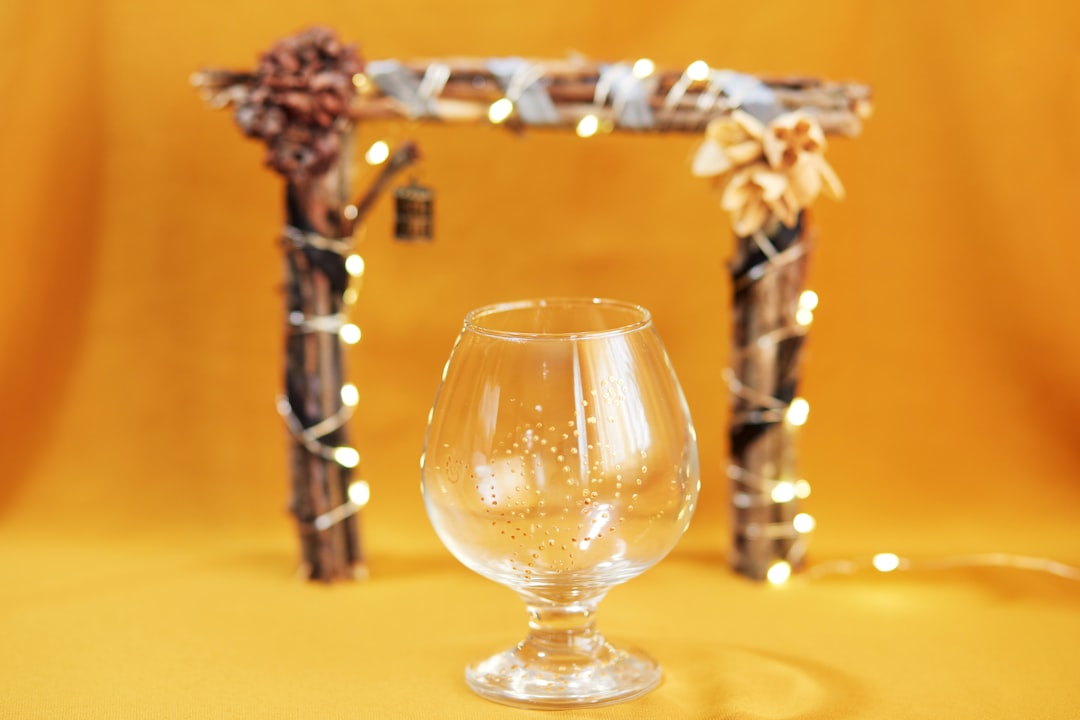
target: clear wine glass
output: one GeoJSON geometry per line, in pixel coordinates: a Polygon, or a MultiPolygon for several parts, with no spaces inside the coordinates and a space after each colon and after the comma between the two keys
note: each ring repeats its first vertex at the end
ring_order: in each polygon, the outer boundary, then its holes
{"type": "Polygon", "coordinates": [[[642,695],[655,687],[661,679],[660,665],[641,651],[611,645],[595,627],[596,606],[610,588],[644,572],[672,549],[689,525],[700,487],[696,436],[681,388],[646,309],[614,300],[570,298],[525,301],[488,306],[469,312],[448,360],[430,416],[421,468],[424,503],[436,533],[455,557],[471,570],[515,590],[524,599],[529,617],[529,635],[516,646],[466,667],[466,681],[481,696],[511,705],[556,708],[616,703],[642,695]]]}

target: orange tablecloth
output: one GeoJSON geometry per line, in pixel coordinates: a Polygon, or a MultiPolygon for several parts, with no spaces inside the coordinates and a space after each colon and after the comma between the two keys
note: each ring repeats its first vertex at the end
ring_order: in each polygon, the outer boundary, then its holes
{"type": "Polygon", "coordinates": [[[286,515],[285,434],[272,407],[280,373],[280,182],[260,167],[262,149],[240,138],[228,115],[203,109],[186,76],[204,65],[246,67],[276,38],[314,22],[331,24],[370,57],[473,55],[651,57],[665,67],[698,59],[750,72],[817,75],[872,84],[876,111],[859,140],[833,141],[827,156],[849,190],[845,202],[818,201],[811,283],[820,296],[801,393],[812,403],[800,461],[815,490],[805,507],[817,517],[813,563],[889,550],[918,558],[1007,551],[1080,565],[1080,375],[1080,292],[1077,8],[1061,1],[986,6],[783,2],[724,7],[709,2],[496,4],[187,3],[78,0],[0,6],[0,157],[4,158],[0,278],[0,451],[0,717],[506,717],[525,714],[472,697],[460,677],[464,663],[519,639],[526,622],[517,598],[459,567],[434,539],[419,501],[417,464],[427,409],[461,317],[478,304],[527,296],[581,294],[631,299],[650,308],[683,384],[701,439],[703,502],[687,539],[663,565],[611,593],[601,606],[601,627],[654,653],[667,670],[663,686],[639,702],[569,716],[676,718],[1074,718],[1080,715],[1080,583],[1020,570],[990,569],[855,575],[773,588],[742,581],[727,570],[726,399],[720,372],[727,362],[729,232],[714,192],[688,172],[697,137],[609,137],[584,141],[566,134],[405,125],[364,127],[360,140],[417,138],[426,156],[417,177],[438,190],[436,243],[420,247],[392,243],[387,202],[372,217],[362,247],[368,270],[355,315],[365,337],[350,358],[362,405],[351,427],[374,498],[363,516],[372,577],[364,583],[323,588],[296,581],[293,532],[286,515]]]}
{"type": "MultiPolygon", "coordinates": [[[[292,576],[294,550],[287,537],[181,533],[88,540],[69,536],[56,540],[10,530],[0,535],[5,551],[0,630],[5,650],[0,661],[0,718],[310,718],[502,718],[528,715],[475,697],[463,683],[463,665],[518,641],[526,628],[522,604],[511,592],[469,573],[433,546],[429,551],[374,547],[369,582],[328,587],[304,584],[292,576]]],[[[705,528],[691,534],[686,547],[647,574],[613,591],[600,607],[599,624],[609,637],[643,647],[662,663],[666,677],[659,688],[642,699],[619,706],[564,713],[580,718],[1074,718],[1080,705],[1076,644],[1080,634],[1080,583],[1016,570],[981,570],[841,576],[777,587],[755,585],[731,575],[707,540],[723,540],[705,528]]]]}

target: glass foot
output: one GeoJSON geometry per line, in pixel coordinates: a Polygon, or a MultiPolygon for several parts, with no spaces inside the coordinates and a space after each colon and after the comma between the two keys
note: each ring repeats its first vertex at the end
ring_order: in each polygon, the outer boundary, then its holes
{"type": "Polygon", "coordinates": [[[602,640],[594,645],[587,654],[559,651],[549,647],[538,646],[531,637],[511,649],[468,666],[465,674],[468,685],[481,696],[500,703],[522,707],[552,709],[607,705],[634,699],[659,686],[662,674],[659,664],[649,656],[637,650],[617,648],[602,640]]]}

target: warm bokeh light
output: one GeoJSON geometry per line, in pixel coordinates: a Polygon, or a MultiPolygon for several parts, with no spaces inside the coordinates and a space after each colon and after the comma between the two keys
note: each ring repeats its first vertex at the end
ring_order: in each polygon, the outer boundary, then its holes
{"type": "Polygon", "coordinates": [[[386,161],[390,154],[389,146],[385,141],[379,140],[372,144],[365,153],[365,161],[370,165],[379,165],[386,161]]]}
{"type": "Polygon", "coordinates": [[[773,502],[778,503],[784,503],[792,501],[796,496],[795,484],[792,481],[778,481],[771,490],[770,495],[773,502]]]}
{"type": "Polygon", "coordinates": [[[493,102],[488,109],[488,117],[491,122],[497,124],[504,122],[510,117],[514,110],[514,103],[509,99],[504,97],[493,102]]]}
{"type": "Polygon", "coordinates": [[[342,403],[347,407],[355,407],[359,401],[359,395],[358,388],[353,383],[345,383],[342,387],[340,392],[342,403]]]}
{"type": "Polygon", "coordinates": [[[807,513],[799,513],[793,518],[792,522],[793,528],[800,533],[808,533],[814,530],[816,526],[816,521],[813,516],[807,513]]]}
{"type": "Polygon", "coordinates": [[[345,266],[346,270],[351,276],[356,277],[362,276],[365,270],[365,262],[362,256],[356,254],[352,254],[347,257],[345,261],[345,266]]]}
{"type": "Polygon", "coordinates": [[[599,120],[597,116],[593,114],[588,114],[581,118],[576,127],[576,134],[580,137],[584,138],[591,137],[596,134],[599,128],[599,120]]]}
{"type": "Polygon", "coordinates": [[[686,70],[687,77],[694,81],[704,81],[709,77],[710,69],[709,65],[704,60],[698,60],[691,63],[686,70]]]}
{"type": "Polygon", "coordinates": [[[792,571],[791,565],[786,561],[780,560],[768,568],[766,575],[768,582],[774,585],[780,585],[784,583],[790,578],[792,571]]]}
{"type": "Polygon", "coordinates": [[[361,330],[358,326],[352,323],[346,323],[340,328],[339,335],[343,342],[350,345],[358,343],[360,340],[362,335],[361,330]]]}
{"type": "Polygon", "coordinates": [[[809,413],[809,403],[804,399],[800,397],[796,397],[792,401],[787,411],[785,418],[788,423],[794,426],[803,426],[807,421],[809,413]]]}
{"type": "Polygon", "coordinates": [[[640,58],[633,63],[632,70],[633,76],[639,79],[643,79],[651,75],[655,72],[655,64],[651,59],[645,58],[640,58]]]}
{"type": "Polygon", "coordinates": [[[359,464],[360,458],[359,452],[354,448],[346,446],[340,446],[333,449],[333,459],[340,465],[347,468],[354,468],[359,464]]]}
{"type": "Polygon", "coordinates": [[[366,481],[360,480],[350,484],[348,488],[348,493],[349,501],[355,505],[361,507],[366,506],[370,499],[370,486],[366,481]]]}

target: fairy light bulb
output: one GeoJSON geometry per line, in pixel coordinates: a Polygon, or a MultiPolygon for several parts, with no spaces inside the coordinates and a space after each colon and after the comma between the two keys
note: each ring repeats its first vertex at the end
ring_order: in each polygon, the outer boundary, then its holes
{"type": "Polygon", "coordinates": [[[895,553],[879,553],[873,556],[872,561],[873,566],[879,571],[884,573],[896,570],[900,564],[900,559],[895,553]]]}
{"type": "Polygon", "coordinates": [[[342,298],[345,305],[351,305],[355,304],[358,299],[358,291],[354,288],[351,287],[346,289],[343,293],[342,298]]]}
{"type": "Polygon", "coordinates": [[[514,108],[514,103],[508,98],[504,97],[498,99],[491,104],[488,110],[488,117],[491,122],[495,124],[499,124],[507,120],[513,112],[514,108]]]}
{"type": "Polygon", "coordinates": [[[776,483],[770,492],[770,496],[773,502],[778,503],[786,503],[795,499],[796,495],[795,483],[785,480],[776,483]]]}
{"type": "Polygon", "coordinates": [[[585,138],[592,137],[598,132],[600,124],[597,116],[593,114],[587,114],[581,118],[576,127],[576,133],[578,137],[585,138]]]}
{"type": "Polygon", "coordinates": [[[359,213],[358,206],[351,204],[349,204],[344,207],[342,212],[344,216],[347,220],[354,220],[358,217],[359,213]]]}
{"type": "Polygon", "coordinates": [[[355,407],[359,401],[359,395],[358,388],[353,383],[345,383],[341,389],[340,394],[343,405],[347,407],[355,407]]]}
{"type": "Polygon", "coordinates": [[[804,399],[800,397],[796,397],[792,401],[786,413],[785,418],[790,425],[798,427],[803,425],[807,422],[809,411],[809,403],[804,399]]]}
{"type": "Polygon", "coordinates": [[[698,60],[691,63],[686,70],[686,74],[689,79],[698,82],[706,80],[708,78],[710,71],[709,65],[704,60],[698,60]]]}
{"type": "Polygon", "coordinates": [[[385,141],[379,140],[372,144],[365,153],[365,161],[371,166],[379,165],[386,161],[389,157],[390,153],[389,146],[385,141]]]}
{"type": "Polygon", "coordinates": [[[632,70],[632,75],[639,79],[643,79],[652,75],[655,71],[655,64],[651,59],[645,58],[640,58],[633,63],[632,70]]]}
{"type": "Polygon", "coordinates": [[[333,449],[332,453],[334,461],[343,467],[348,468],[354,468],[359,464],[360,458],[358,451],[352,447],[344,446],[340,446],[333,449]]]}
{"type": "Polygon", "coordinates": [[[339,329],[339,336],[344,343],[351,345],[355,344],[359,342],[362,334],[360,328],[356,325],[352,323],[346,323],[339,329]]]}
{"type": "Polygon", "coordinates": [[[345,261],[345,267],[347,272],[353,277],[359,277],[363,275],[365,270],[365,262],[361,255],[353,254],[347,257],[345,261]]]}
{"type": "Polygon", "coordinates": [[[796,498],[805,499],[809,497],[811,493],[811,485],[806,479],[800,479],[794,482],[796,498]]]}
{"type": "Polygon", "coordinates": [[[799,513],[794,516],[792,522],[793,528],[800,533],[808,533],[813,531],[816,526],[816,521],[813,516],[807,513],[799,513]]]}
{"type": "Polygon", "coordinates": [[[819,301],[817,293],[812,290],[804,290],[800,295],[795,313],[795,318],[797,323],[802,326],[807,326],[811,324],[813,320],[813,311],[817,308],[819,301]]]}
{"type": "Polygon", "coordinates": [[[790,578],[792,570],[790,563],[784,560],[781,560],[776,562],[767,569],[766,578],[769,583],[775,585],[782,585],[790,578]]]}
{"type": "Polygon", "coordinates": [[[361,507],[366,506],[370,499],[370,486],[366,481],[360,480],[350,484],[347,492],[349,500],[355,505],[361,507]]]}

